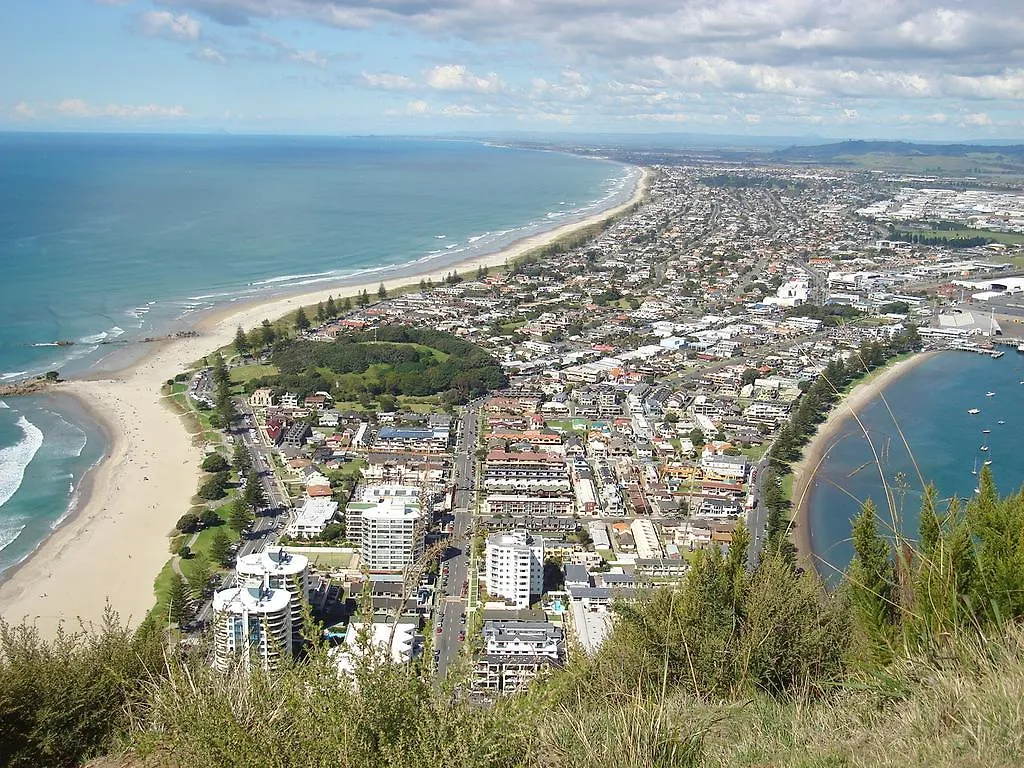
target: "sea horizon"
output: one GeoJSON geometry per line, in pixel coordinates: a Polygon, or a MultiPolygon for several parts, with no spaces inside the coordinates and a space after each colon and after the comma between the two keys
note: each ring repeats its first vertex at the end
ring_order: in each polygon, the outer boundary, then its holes
{"type": "MultiPolygon", "coordinates": [[[[205,176],[206,193],[223,191],[224,181],[204,172],[210,163],[222,163],[236,179],[238,194],[255,194],[244,178],[250,172],[263,180],[287,179],[304,203],[318,205],[339,234],[338,215],[373,217],[372,197],[395,198],[391,215],[419,228],[411,237],[370,223],[349,264],[332,264],[329,256],[288,248],[292,260],[278,259],[276,271],[268,263],[195,265],[197,279],[166,283],[164,294],[147,278],[144,259],[125,247],[124,267],[135,279],[92,309],[91,327],[74,314],[75,290],[87,291],[89,284],[65,292],[71,306],[48,306],[49,322],[29,322],[0,333],[0,382],[9,383],[54,369],[71,378],[125,368],[143,356],[150,345],[134,342],[192,328],[210,314],[239,303],[262,302],[312,291],[376,281],[399,279],[460,264],[615,207],[631,196],[642,171],[636,167],[563,153],[485,145],[481,141],[407,138],[386,140],[313,137],[103,134],[0,134],[0,179],[6,178],[7,198],[16,197],[18,177],[31,177],[22,158],[12,158],[12,149],[41,155],[52,185],[57,163],[84,163],[74,149],[112,153],[115,166],[139,162],[152,187],[139,183],[135,196],[153,192],[163,204],[176,198],[160,185],[177,179],[194,192],[193,176],[205,176]],[[343,190],[323,164],[325,156],[362,186],[342,205],[330,196],[343,190]],[[387,184],[402,180],[401,187],[374,189],[374,161],[387,184]],[[146,152],[155,148],[158,155],[177,152],[178,168],[146,152]],[[482,164],[481,178],[467,178],[466,170],[482,164]],[[209,266],[216,272],[207,283],[198,271],[209,266]],[[302,175],[318,193],[303,189],[302,175]],[[118,157],[120,150],[138,157],[118,157]]],[[[108,448],[99,425],[80,409],[59,396],[0,400],[0,575],[24,561],[74,510],[83,477],[101,461],[108,448]],[[49,450],[58,443],[73,445],[73,455],[49,450]]],[[[116,213],[97,211],[82,203],[84,222],[49,221],[35,231],[18,230],[15,212],[0,218],[0,250],[17,255],[27,244],[34,261],[55,257],[80,266],[72,253],[78,240],[100,266],[118,276],[118,264],[95,241],[121,225],[116,213]]],[[[181,237],[180,230],[199,229],[237,257],[234,236],[188,216],[187,202],[201,210],[203,199],[187,201],[185,215],[165,211],[163,239],[176,241],[151,257],[162,262],[181,237]]],[[[308,210],[299,210],[264,228],[278,237],[300,240],[315,228],[308,210]]],[[[27,278],[12,305],[45,296],[47,284],[27,278]]],[[[110,173],[111,190],[123,183],[115,169],[91,167],[87,158],[82,169],[86,186],[97,173],[110,173]]],[[[249,234],[248,250],[281,249],[282,242],[249,234]]],[[[138,249],[142,239],[130,231],[125,240],[138,249]]],[[[255,200],[269,210],[282,200],[255,200]]],[[[66,209],[54,209],[53,219],[67,218],[66,209]]],[[[30,226],[47,217],[29,216],[30,226]]],[[[249,216],[235,211],[242,226],[249,216]]],[[[279,190],[286,205],[290,190],[279,190]]],[[[311,243],[327,249],[328,241],[311,243]]]]}

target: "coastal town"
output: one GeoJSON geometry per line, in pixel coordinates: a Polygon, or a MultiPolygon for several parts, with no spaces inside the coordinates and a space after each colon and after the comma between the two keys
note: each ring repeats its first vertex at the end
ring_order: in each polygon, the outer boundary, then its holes
{"type": "MultiPolygon", "coordinates": [[[[307,601],[345,672],[375,653],[438,677],[455,676],[468,695],[487,698],[519,691],[575,653],[594,654],[611,630],[615,605],[650,587],[683,580],[697,554],[741,548],[752,567],[771,536],[791,537],[803,567],[814,567],[796,493],[807,473],[774,457],[805,393],[841,360],[851,369],[878,367],[877,350],[954,349],[996,356],[1024,349],[1021,259],[1023,197],[918,190],[937,180],[803,168],[737,168],[700,165],[651,168],[646,201],[578,239],[550,244],[506,264],[411,285],[303,307],[275,331],[312,350],[321,345],[416,347],[410,361],[446,364],[450,353],[402,329],[422,329],[473,344],[500,367],[499,387],[452,379],[450,388],[436,395],[411,394],[407,378],[332,373],[321,364],[319,378],[284,379],[270,324],[239,335],[214,364],[170,382],[174,395],[202,413],[226,407],[233,420],[206,451],[244,457],[237,478],[254,514],[237,526],[240,537],[218,565],[233,565],[225,574],[177,567],[195,596],[178,616],[193,637],[212,637],[211,661],[224,670],[239,660],[275,667],[283,653],[300,652],[307,601]],[[963,226],[999,221],[1005,239],[979,242],[913,234],[920,219],[952,220],[981,206],[984,217],[962,219],[963,226]]],[[[193,546],[202,533],[182,529],[193,546]]]]}

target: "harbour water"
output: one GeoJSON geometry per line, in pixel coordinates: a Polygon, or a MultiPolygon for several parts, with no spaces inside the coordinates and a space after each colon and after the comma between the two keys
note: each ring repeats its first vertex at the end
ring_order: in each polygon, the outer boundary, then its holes
{"type": "Polygon", "coordinates": [[[881,460],[876,464],[868,441],[856,421],[849,417],[842,424],[809,492],[809,521],[812,546],[821,575],[832,580],[847,567],[852,557],[849,528],[863,501],[871,497],[879,511],[880,529],[887,532],[897,528],[916,539],[923,486],[919,475],[936,486],[942,499],[972,497],[983,463],[988,460],[1000,493],[1014,492],[1024,484],[1024,366],[1024,356],[1010,348],[1001,359],[959,352],[942,353],[924,361],[891,383],[882,391],[887,404],[877,397],[860,412],[860,418],[881,460]],[[887,504],[878,465],[888,484],[894,489],[894,510],[887,504]]]}
{"type": "MultiPolygon", "coordinates": [[[[0,329],[0,382],[54,370],[74,376],[125,363],[125,349],[145,349],[131,341],[189,327],[201,312],[236,300],[308,290],[350,279],[360,282],[415,273],[428,263],[439,268],[502,248],[516,240],[578,220],[629,198],[639,170],[569,155],[463,142],[368,138],[0,134],[0,298],[6,310],[0,329]]],[[[23,559],[72,507],[83,472],[101,458],[106,448],[99,430],[62,398],[11,398],[0,410],[0,572],[23,559]]]]}

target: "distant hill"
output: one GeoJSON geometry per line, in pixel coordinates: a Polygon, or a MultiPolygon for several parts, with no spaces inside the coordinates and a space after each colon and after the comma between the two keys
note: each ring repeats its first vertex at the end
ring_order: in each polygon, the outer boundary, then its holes
{"type": "Polygon", "coordinates": [[[769,154],[771,160],[790,163],[817,163],[871,169],[929,173],[933,172],[975,174],[1024,175],[1024,144],[1005,145],[957,144],[930,144],[896,141],[867,141],[857,140],[811,146],[792,146],[769,154]]]}
{"type": "Polygon", "coordinates": [[[871,154],[888,154],[898,156],[948,156],[961,157],[978,154],[1005,155],[1024,157],[1024,144],[1000,146],[973,144],[926,144],[898,141],[874,141],[852,140],[843,142],[806,146],[791,146],[772,153],[775,157],[795,160],[802,159],[824,160],[871,154]]]}

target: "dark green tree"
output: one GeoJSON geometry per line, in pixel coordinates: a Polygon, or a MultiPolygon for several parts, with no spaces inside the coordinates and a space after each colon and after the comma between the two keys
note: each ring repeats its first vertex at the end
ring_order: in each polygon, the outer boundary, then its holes
{"type": "Polygon", "coordinates": [[[246,475],[252,466],[250,457],[247,449],[242,441],[237,441],[233,447],[232,466],[235,472],[241,477],[246,475]]]}
{"type": "Polygon", "coordinates": [[[208,455],[203,461],[201,466],[204,471],[214,473],[227,471],[230,469],[230,465],[227,461],[220,453],[215,452],[208,455]]]}
{"type": "Polygon", "coordinates": [[[193,533],[200,529],[200,519],[196,514],[190,513],[186,513],[180,517],[176,524],[176,529],[182,533],[193,533]]]}
{"type": "Polygon", "coordinates": [[[168,594],[168,617],[171,622],[180,626],[188,622],[191,617],[190,596],[190,591],[182,577],[175,573],[172,577],[168,594]]]}
{"type": "Polygon", "coordinates": [[[249,340],[241,326],[236,329],[236,334],[233,344],[239,355],[246,355],[250,349],[249,340]]]}
{"type": "Polygon", "coordinates": [[[263,346],[269,346],[274,343],[277,337],[276,331],[271,323],[268,319],[264,319],[261,324],[260,329],[263,346]]]}
{"type": "Polygon", "coordinates": [[[300,331],[304,331],[310,327],[310,322],[306,315],[304,308],[300,307],[297,311],[294,318],[294,327],[300,331]]]}
{"type": "Polygon", "coordinates": [[[234,563],[235,558],[231,548],[231,540],[226,532],[221,528],[214,533],[210,546],[210,554],[213,561],[222,567],[231,567],[234,563]]]}
{"type": "Polygon", "coordinates": [[[233,501],[229,511],[228,520],[228,524],[231,529],[239,533],[247,528],[253,521],[253,513],[245,500],[240,497],[233,501]]]}
{"type": "Polygon", "coordinates": [[[854,556],[849,573],[849,590],[856,615],[869,640],[877,649],[887,645],[890,630],[896,615],[894,571],[889,542],[879,534],[875,505],[869,500],[864,503],[860,513],[853,523],[852,536],[854,556]]]}
{"type": "Polygon", "coordinates": [[[388,293],[382,281],[379,285],[377,292],[377,295],[380,300],[386,299],[388,293]]]}
{"type": "Polygon", "coordinates": [[[329,295],[325,307],[325,314],[327,318],[335,318],[338,314],[338,309],[334,299],[333,295],[329,295]]]}
{"type": "Polygon", "coordinates": [[[246,485],[243,497],[245,503],[251,511],[255,511],[266,505],[267,501],[266,494],[259,475],[254,469],[250,469],[246,477],[246,485]]]}

